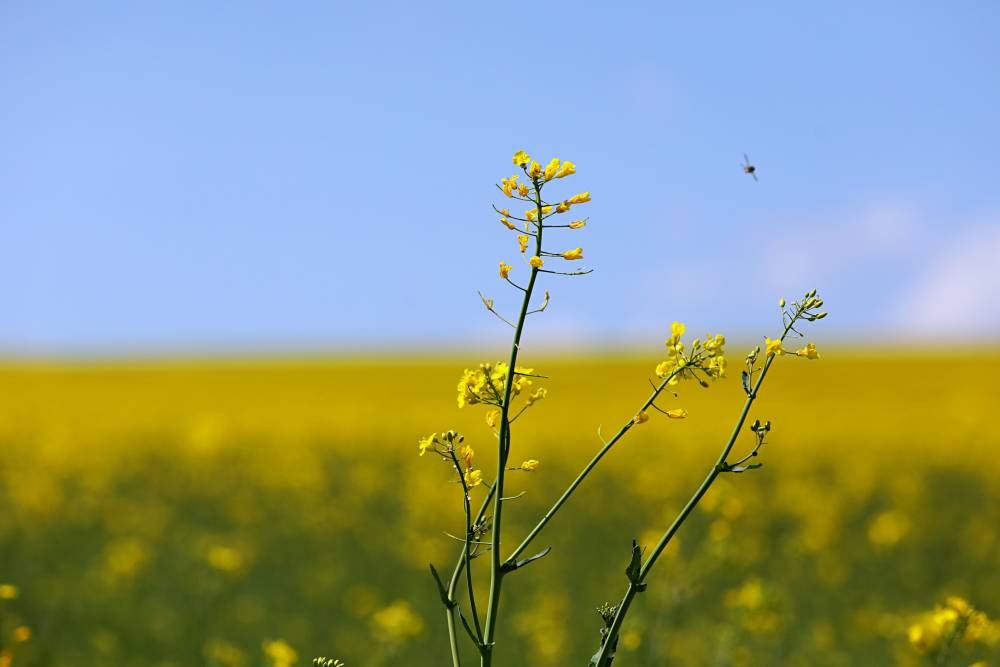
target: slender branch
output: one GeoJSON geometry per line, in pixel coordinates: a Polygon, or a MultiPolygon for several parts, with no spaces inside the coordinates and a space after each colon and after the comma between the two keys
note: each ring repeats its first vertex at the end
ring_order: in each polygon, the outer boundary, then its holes
{"type": "Polygon", "coordinates": [[[593,272],[593,269],[589,269],[572,272],[564,272],[542,269],[538,269],[538,271],[551,274],[558,275],[574,276],[579,275],[585,275],[593,272]]]}
{"type": "Polygon", "coordinates": [[[470,544],[474,536],[472,525],[469,492],[469,488],[465,480],[461,466],[452,447],[449,451],[450,456],[462,486],[466,523],[465,531],[466,537],[464,547],[464,556],[470,608],[479,643],[482,643],[483,636],[476,604],[471,572],[471,565],[470,544]]]}
{"type": "MultiPolygon", "coordinates": [[[[450,604],[446,605],[446,617],[449,633],[449,641],[452,659],[452,667],[461,667],[460,654],[457,641],[457,626],[456,611],[457,605],[455,604],[456,590],[460,576],[466,565],[465,554],[465,545],[463,545],[448,585],[447,592],[447,600],[450,604]]],[[[485,513],[496,490],[496,483],[494,482],[487,494],[473,523],[478,525],[483,520],[485,513]]]]}
{"type": "MultiPolygon", "coordinates": [[[[516,559],[530,544],[570,497],[591,471],[611,448],[629,431],[634,424],[631,418],[627,423],[624,424],[611,440],[606,442],[601,438],[604,445],[548,511],[543,516],[539,522],[521,543],[507,558],[505,562],[509,563],[516,559]]],[[[640,407],[639,411],[644,411],[652,404],[673,378],[681,372],[683,368],[679,367],[675,369],[657,385],[651,395],[640,407]]],[[[598,434],[600,438],[600,428],[598,434]]]]}

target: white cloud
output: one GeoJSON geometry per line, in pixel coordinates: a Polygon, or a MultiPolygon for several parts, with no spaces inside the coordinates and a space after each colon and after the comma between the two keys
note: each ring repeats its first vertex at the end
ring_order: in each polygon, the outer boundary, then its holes
{"type": "Polygon", "coordinates": [[[769,246],[769,256],[763,264],[765,282],[771,287],[781,289],[789,285],[798,286],[827,283],[840,272],[862,263],[905,255],[913,249],[922,233],[915,207],[901,201],[888,199],[867,205],[857,212],[819,220],[805,218],[803,222],[781,226],[785,233],[769,246]]]}
{"type": "Polygon", "coordinates": [[[974,339],[997,339],[1000,335],[1000,224],[995,222],[970,229],[943,245],[940,251],[931,254],[929,262],[909,293],[905,295],[894,320],[905,333],[922,337],[932,335],[938,337],[974,339]]]}

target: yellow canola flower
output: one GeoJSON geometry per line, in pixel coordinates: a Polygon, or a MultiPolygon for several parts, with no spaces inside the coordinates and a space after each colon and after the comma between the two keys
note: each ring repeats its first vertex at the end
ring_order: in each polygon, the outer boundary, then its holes
{"type": "Polygon", "coordinates": [[[542,207],[542,213],[547,215],[548,214],[552,212],[553,208],[551,205],[547,205],[542,207]]]}
{"type": "Polygon", "coordinates": [[[671,333],[672,337],[678,338],[681,336],[683,336],[686,331],[686,326],[682,323],[676,321],[671,324],[671,333]]]}
{"type": "Polygon", "coordinates": [[[563,213],[570,210],[571,206],[569,203],[564,201],[556,206],[555,213],[563,213]]]}
{"type": "Polygon", "coordinates": [[[562,162],[562,166],[556,174],[556,178],[562,178],[576,173],[576,168],[574,163],[568,161],[562,162]]]}
{"type": "Polygon", "coordinates": [[[501,179],[501,188],[505,195],[509,198],[513,196],[513,190],[516,188],[520,188],[517,183],[518,175],[514,175],[508,179],[501,179]]]}
{"type": "Polygon", "coordinates": [[[20,596],[20,591],[18,587],[12,584],[0,584],[0,600],[11,600],[16,599],[20,596]]]}
{"type": "Polygon", "coordinates": [[[647,422],[650,416],[644,411],[640,411],[635,415],[633,419],[633,423],[637,425],[647,422]]]}
{"type": "Polygon", "coordinates": [[[13,640],[18,643],[23,643],[28,641],[32,635],[32,631],[30,627],[22,625],[15,628],[12,634],[13,640]]]}
{"type": "Polygon", "coordinates": [[[543,388],[537,388],[536,391],[529,395],[526,401],[527,405],[529,406],[533,405],[533,403],[543,399],[547,396],[547,389],[543,388]]]}
{"type": "Polygon", "coordinates": [[[569,204],[573,205],[587,202],[591,201],[591,197],[589,192],[585,192],[575,195],[568,200],[567,200],[569,204]]]}
{"type": "Polygon", "coordinates": [[[433,433],[427,437],[419,440],[419,455],[422,456],[430,449],[433,449],[434,445],[436,441],[437,434],[433,433]]]}
{"type": "Polygon", "coordinates": [[[477,486],[482,483],[482,474],[481,470],[468,470],[464,475],[464,480],[467,487],[472,488],[477,486]]]}
{"type": "Polygon", "coordinates": [[[462,445],[458,452],[458,457],[464,464],[467,469],[471,469],[474,455],[473,449],[467,445],[462,445]]]}
{"type": "Polygon", "coordinates": [[[542,175],[542,167],[538,162],[532,161],[528,170],[528,174],[532,179],[536,179],[542,175]]]}
{"type": "Polygon", "coordinates": [[[686,409],[680,408],[668,410],[666,412],[667,416],[672,419],[682,419],[686,418],[688,414],[686,409]]]}
{"type": "Polygon", "coordinates": [[[495,428],[499,422],[501,411],[497,409],[495,409],[489,412],[488,412],[485,419],[488,426],[492,428],[495,428]]]}
{"type": "Polygon", "coordinates": [[[534,256],[529,259],[529,263],[533,268],[538,269],[544,265],[544,260],[537,256],[534,256]]]}
{"type": "Polygon", "coordinates": [[[805,357],[811,360],[821,358],[814,344],[809,342],[805,347],[800,349],[796,351],[796,355],[805,357]]]}
{"type": "Polygon", "coordinates": [[[586,220],[576,220],[569,223],[569,228],[574,229],[579,229],[585,227],[587,223],[586,220]]]}
{"type": "Polygon", "coordinates": [[[527,196],[529,192],[529,187],[525,184],[521,184],[517,186],[519,195],[523,197],[527,196]]]}
{"type": "Polygon", "coordinates": [[[720,378],[725,376],[726,368],[726,359],[719,353],[709,359],[706,371],[713,378],[720,378]]]}
{"type": "Polygon", "coordinates": [[[582,248],[579,247],[574,249],[566,251],[562,253],[562,257],[567,260],[578,260],[583,258],[583,253],[582,248]]]}
{"type": "Polygon", "coordinates": [[[512,159],[513,163],[518,166],[524,166],[528,164],[531,160],[530,156],[526,152],[522,150],[518,150],[514,155],[512,159]]]}
{"type": "Polygon", "coordinates": [[[544,171],[544,176],[546,181],[550,180],[555,177],[560,168],[560,160],[554,157],[546,167],[544,171]]]}
{"type": "Polygon", "coordinates": [[[502,261],[499,264],[499,273],[501,278],[507,279],[510,271],[513,267],[502,261]]]}
{"type": "Polygon", "coordinates": [[[522,254],[526,252],[527,245],[529,240],[529,235],[518,235],[517,238],[519,244],[520,250],[522,254]]]}
{"type": "Polygon", "coordinates": [[[525,471],[535,471],[538,467],[540,462],[534,459],[530,459],[524,461],[519,468],[525,471]]]}
{"type": "Polygon", "coordinates": [[[515,225],[505,218],[501,218],[500,220],[501,224],[502,224],[510,230],[515,230],[516,226],[515,225]]]}
{"type": "Polygon", "coordinates": [[[765,344],[766,354],[771,355],[781,355],[785,353],[783,348],[781,339],[773,340],[766,337],[765,340],[765,344]]]}
{"type": "Polygon", "coordinates": [[[527,220],[532,222],[536,219],[537,215],[537,209],[531,209],[526,211],[524,215],[527,220]]]}

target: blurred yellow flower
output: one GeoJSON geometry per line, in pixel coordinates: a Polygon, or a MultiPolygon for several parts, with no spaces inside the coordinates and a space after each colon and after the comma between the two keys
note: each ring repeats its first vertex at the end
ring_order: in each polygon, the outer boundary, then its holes
{"type": "Polygon", "coordinates": [[[505,218],[501,218],[500,222],[508,229],[511,230],[517,229],[515,225],[505,218]]]}
{"type": "Polygon", "coordinates": [[[530,156],[526,152],[522,150],[518,150],[513,156],[512,161],[515,165],[523,167],[528,164],[531,160],[530,156]]]}
{"type": "Polygon", "coordinates": [[[537,214],[537,209],[531,209],[526,211],[524,215],[527,220],[532,222],[536,220],[537,214]]]}
{"type": "Polygon", "coordinates": [[[425,625],[423,619],[418,615],[410,604],[403,600],[399,600],[379,610],[372,615],[371,620],[372,631],[378,640],[393,643],[402,643],[420,635],[425,631],[425,625]]]}
{"type": "Polygon", "coordinates": [[[671,333],[672,337],[678,338],[686,333],[686,328],[684,324],[676,321],[671,324],[671,333]]]}
{"type": "Polygon", "coordinates": [[[647,422],[649,418],[648,414],[644,411],[640,411],[633,417],[633,424],[641,424],[647,422]]]}
{"type": "Polygon", "coordinates": [[[232,573],[237,572],[242,569],[245,563],[245,559],[240,551],[232,547],[220,545],[215,545],[208,550],[207,559],[210,565],[214,568],[221,571],[232,573]]]}
{"type": "Polygon", "coordinates": [[[519,195],[523,197],[527,196],[529,192],[529,187],[525,184],[521,184],[517,187],[519,195]]]}
{"type": "Polygon", "coordinates": [[[528,174],[532,179],[536,179],[542,175],[542,167],[538,162],[532,161],[528,170],[528,174]]]}
{"type": "Polygon", "coordinates": [[[583,253],[582,248],[579,247],[574,249],[566,251],[562,253],[562,257],[567,260],[578,260],[583,258],[583,253]]]}
{"type": "Polygon", "coordinates": [[[571,205],[567,202],[562,202],[557,205],[555,209],[556,213],[563,213],[571,209],[571,205]]]}
{"type": "Polygon", "coordinates": [[[534,268],[538,269],[544,265],[544,260],[537,256],[534,256],[530,258],[528,263],[534,268]]]}
{"type": "Polygon", "coordinates": [[[12,637],[15,642],[20,643],[28,642],[32,635],[32,631],[30,627],[24,625],[20,625],[13,630],[12,637]]]}
{"type": "Polygon", "coordinates": [[[298,660],[298,654],[285,640],[265,641],[263,647],[265,654],[271,663],[271,667],[291,667],[298,660]]]}
{"type": "Polygon", "coordinates": [[[419,448],[419,455],[422,456],[430,449],[433,449],[436,439],[436,433],[432,434],[419,440],[418,446],[419,448]]]}
{"type": "Polygon", "coordinates": [[[502,261],[499,264],[499,274],[501,278],[507,279],[510,271],[513,267],[502,261]]]}
{"type": "Polygon", "coordinates": [[[586,226],[586,220],[576,220],[569,223],[569,228],[578,229],[582,228],[586,226]]]}
{"type": "Polygon", "coordinates": [[[587,202],[591,201],[591,197],[589,192],[585,192],[575,195],[568,200],[567,199],[568,203],[573,205],[587,202]]]}
{"type": "Polygon", "coordinates": [[[520,466],[520,469],[526,471],[535,471],[539,465],[539,461],[534,459],[525,460],[520,466]]]}
{"type": "Polygon", "coordinates": [[[672,419],[684,419],[688,414],[686,409],[681,408],[678,408],[665,411],[667,416],[672,419]]]}
{"type": "Polygon", "coordinates": [[[520,250],[522,254],[526,252],[527,244],[528,246],[529,236],[527,235],[518,235],[517,238],[519,244],[520,250]]]}
{"type": "Polygon", "coordinates": [[[491,428],[495,428],[499,422],[501,411],[497,409],[494,409],[487,413],[486,418],[485,417],[486,422],[491,428]]]}
{"type": "Polygon", "coordinates": [[[20,591],[17,586],[10,584],[0,584],[0,600],[12,600],[19,597],[20,591]]]}

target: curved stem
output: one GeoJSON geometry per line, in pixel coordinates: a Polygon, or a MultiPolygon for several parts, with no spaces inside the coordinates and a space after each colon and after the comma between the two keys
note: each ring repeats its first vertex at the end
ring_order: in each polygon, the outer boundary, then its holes
{"type": "MultiPolygon", "coordinates": [[[[566,502],[592,470],[612,447],[629,431],[634,424],[631,418],[597,453],[582,471],[571,483],[520,544],[508,557],[505,562],[511,563],[524,551],[566,502]]],[[[677,368],[656,385],[651,395],[643,404],[639,411],[644,411],[650,407],[669,383],[682,369],[677,368]]]]}

